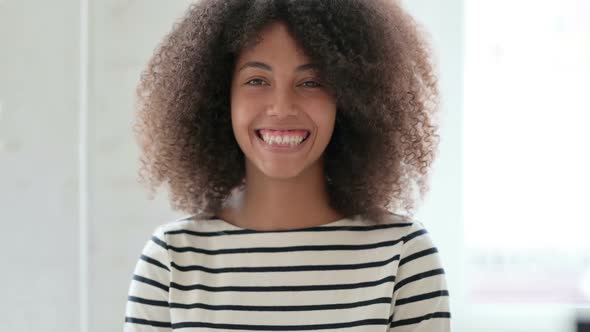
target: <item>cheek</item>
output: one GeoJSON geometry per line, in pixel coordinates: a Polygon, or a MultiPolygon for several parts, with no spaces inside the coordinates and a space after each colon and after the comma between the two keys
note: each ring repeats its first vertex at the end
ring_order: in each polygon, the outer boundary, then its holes
{"type": "Polygon", "coordinates": [[[241,113],[239,109],[232,108],[231,116],[232,120],[232,128],[235,136],[238,137],[243,136],[247,133],[248,123],[246,118],[243,112],[242,111],[241,113]]]}
{"type": "Polygon", "coordinates": [[[318,111],[311,113],[313,120],[322,132],[327,132],[328,135],[332,131],[335,124],[336,112],[336,107],[332,104],[325,104],[317,108],[318,111]]]}
{"type": "Polygon", "coordinates": [[[231,113],[232,125],[235,131],[239,131],[244,124],[246,120],[246,116],[247,114],[246,110],[248,109],[244,102],[237,96],[232,96],[231,103],[231,113]]]}
{"type": "Polygon", "coordinates": [[[242,148],[242,149],[246,149],[250,144],[250,127],[254,122],[255,114],[248,110],[252,109],[241,103],[236,103],[231,105],[231,121],[233,133],[237,141],[242,148]]]}

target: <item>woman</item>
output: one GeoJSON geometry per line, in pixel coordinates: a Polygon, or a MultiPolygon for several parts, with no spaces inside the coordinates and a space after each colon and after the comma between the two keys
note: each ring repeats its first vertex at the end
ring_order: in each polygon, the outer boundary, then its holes
{"type": "Polygon", "coordinates": [[[411,217],[415,204],[412,195],[415,184],[423,195],[427,190],[427,177],[438,143],[434,118],[438,93],[426,43],[420,37],[413,22],[394,1],[212,1],[195,3],[159,46],[144,73],[138,89],[139,105],[137,132],[142,151],[142,175],[152,189],[166,181],[175,208],[191,213],[188,217],[159,226],[143,250],[130,285],[125,322],[125,331],[216,330],[259,330],[450,331],[450,314],[445,274],[437,250],[422,223],[411,217]],[[387,206],[407,212],[409,216],[388,211],[387,206]]]}

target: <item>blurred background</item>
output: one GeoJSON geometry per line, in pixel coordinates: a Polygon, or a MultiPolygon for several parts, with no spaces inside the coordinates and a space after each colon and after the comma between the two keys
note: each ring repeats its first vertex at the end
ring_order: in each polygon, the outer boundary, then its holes
{"type": "MultiPolygon", "coordinates": [[[[449,285],[453,331],[499,331],[572,332],[589,331],[590,311],[590,164],[589,152],[590,0],[411,0],[402,3],[430,35],[440,79],[442,135],[439,157],[434,166],[431,189],[417,216],[429,230],[443,260],[449,285]]],[[[138,152],[132,133],[134,90],[140,73],[155,48],[192,1],[78,0],[35,1],[31,0],[0,0],[0,219],[3,237],[0,247],[4,259],[0,279],[4,301],[0,304],[0,331],[57,331],[70,332],[121,331],[128,288],[139,253],[156,226],[186,214],[171,210],[164,191],[152,201],[137,182],[138,152]]]]}

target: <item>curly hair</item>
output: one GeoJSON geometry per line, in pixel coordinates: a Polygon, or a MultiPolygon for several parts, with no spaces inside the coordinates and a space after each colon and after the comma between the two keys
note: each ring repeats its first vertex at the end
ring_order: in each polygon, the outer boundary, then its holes
{"type": "Polygon", "coordinates": [[[436,117],[439,101],[437,81],[432,62],[430,45],[420,27],[395,0],[341,0],[337,1],[269,0],[202,0],[191,5],[157,47],[142,73],[137,89],[137,120],[133,127],[141,150],[139,180],[148,186],[152,196],[157,186],[168,183],[171,207],[193,214],[216,214],[235,188],[244,188],[245,158],[231,130],[230,91],[232,74],[236,60],[241,51],[256,45],[259,31],[271,22],[278,20],[287,23],[289,31],[319,68],[320,79],[334,94],[337,104],[336,122],[331,139],[324,152],[324,174],[331,206],[345,215],[362,214],[371,219],[382,220],[383,212],[392,210],[412,217],[416,206],[416,187],[422,200],[428,189],[429,170],[437,153],[439,138],[436,117]]]}

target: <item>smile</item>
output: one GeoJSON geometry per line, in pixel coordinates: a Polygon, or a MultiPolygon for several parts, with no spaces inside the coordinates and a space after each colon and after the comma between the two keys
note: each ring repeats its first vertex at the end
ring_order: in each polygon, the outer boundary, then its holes
{"type": "Polygon", "coordinates": [[[275,152],[294,152],[298,151],[306,144],[307,140],[311,134],[308,130],[282,130],[280,131],[276,130],[262,129],[254,131],[256,132],[257,141],[267,150],[275,152]]]}

